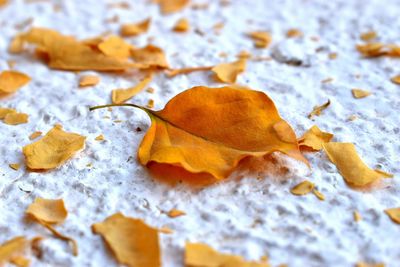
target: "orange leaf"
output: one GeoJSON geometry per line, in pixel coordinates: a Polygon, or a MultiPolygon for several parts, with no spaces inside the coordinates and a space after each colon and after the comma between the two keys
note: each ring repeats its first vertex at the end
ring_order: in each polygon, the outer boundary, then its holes
{"type": "MultiPolygon", "coordinates": [[[[192,173],[208,173],[218,179],[226,178],[243,158],[254,156],[259,157],[277,151],[284,153],[292,157],[307,163],[307,161],[299,151],[295,134],[289,124],[280,117],[274,103],[268,96],[261,92],[235,87],[210,88],[205,87],[194,87],[179,94],[169,101],[162,111],[154,111],[132,104],[124,104],[145,110],[151,119],[152,124],[142,141],[138,151],[138,159],[144,166],[152,163],[159,164],[168,164],[180,167],[192,173]]],[[[106,106],[99,106],[90,109],[102,108],[106,106]]]]}
{"type": "Polygon", "coordinates": [[[116,58],[127,59],[130,55],[131,49],[134,49],[133,48],[130,44],[126,43],[123,39],[117,36],[110,36],[104,40],[97,45],[99,50],[105,55],[108,56],[116,58]]]}
{"type": "Polygon", "coordinates": [[[8,94],[16,92],[20,88],[25,85],[31,80],[30,77],[20,72],[16,71],[3,71],[0,75],[0,94],[8,94]]]}
{"type": "Polygon", "coordinates": [[[23,124],[28,122],[28,114],[22,113],[16,113],[13,112],[6,114],[3,121],[4,121],[4,123],[11,125],[16,125],[23,124]]]}
{"type": "Polygon", "coordinates": [[[190,27],[189,22],[187,19],[183,18],[182,18],[178,20],[174,26],[173,29],[176,32],[186,32],[188,31],[190,27]]]}
{"type": "Polygon", "coordinates": [[[158,231],[157,229],[150,227],[141,220],[128,217],[126,217],[120,213],[117,213],[107,218],[103,222],[92,225],[92,229],[95,234],[100,234],[113,253],[119,263],[132,267],[160,267],[161,265],[158,231]]]}
{"type": "Polygon", "coordinates": [[[97,85],[99,83],[100,79],[98,76],[94,75],[84,75],[86,76],[82,76],[79,81],[79,86],[81,87],[85,87],[97,85]]]}
{"type": "Polygon", "coordinates": [[[161,12],[164,14],[168,14],[177,12],[183,9],[190,1],[188,0],[156,0],[160,6],[161,12]]]}
{"type": "Polygon", "coordinates": [[[252,38],[254,41],[254,45],[258,48],[267,48],[271,42],[272,40],[272,39],[271,35],[267,32],[259,31],[254,31],[256,32],[252,32],[248,33],[248,36],[252,38]]]}
{"type": "Polygon", "coordinates": [[[212,70],[215,74],[218,80],[225,83],[235,83],[236,81],[237,76],[245,70],[246,66],[246,59],[244,58],[240,58],[240,59],[234,62],[230,63],[225,63],[219,64],[213,67],[212,70]]]}
{"type": "Polygon", "coordinates": [[[149,18],[139,23],[124,24],[121,26],[120,31],[121,35],[124,36],[128,37],[129,36],[135,36],[148,31],[149,27],[150,27],[151,19],[149,18]]]}
{"type": "Polygon", "coordinates": [[[314,125],[299,139],[299,143],[300,149],[305,148],[310,149],[316,151],[320,150],[323,148],[323,144],[330,141],[333,137],[333,134],[327,132],[323,132],[315,125],[314,125]]]}
{"type": "Polygon", "coordinates": [[[135,62],[139,64],[146,65],[144,66],[151,67],[168,68],[168,64],[164,53],[162,49],[158,47],[152,45],[148,45],[145,47],[141,48],[132,50],[131,55],[135,62]]]}
{"type": "Polygon", "coordinates": [[[0,245],[0,266],[3,266],[5,263],[13,261],[13,259],[23,253],[27,248],[29,244],[29,242],[26,238],[22,236],[19,236],[9,240],[4,243],[0,245]]]}
{"type": "Polygon", "coordinates": [[[112,102],[118,104],[122,103],[128,100],[137,94],[141,91],[151,82],[152,78],[152,74],[150,74],[150,75],[146,77],[136,85],[133,87],[126,89],[118,89],[112,90],[112,102]]]}

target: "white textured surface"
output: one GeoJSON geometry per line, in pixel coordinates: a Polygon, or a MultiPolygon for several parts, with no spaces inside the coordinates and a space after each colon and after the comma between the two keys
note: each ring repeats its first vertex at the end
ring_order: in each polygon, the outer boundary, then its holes
{"type": "MultiPolygon", "coordinates": [[[[335,134],[335,141],[354,142],[363,159],[372,167],[379,167],[398,176],[400,168],[400,118],[400,88],[388,80],[399,70],[400,60],[386,58],[367,60],[361,58],[354,48],[360,33],[372,29],[377,31],[382,42],[389,43],[399,41],[400,13],[399,1],[290,1],[232,0],[230,6],[221,8],[218,2],[212,0],[208,10],[187,10],[170,16],[160,16],[157,6],[141,1],[132,1],[131,10],[106,8],[108,3],[94,0],[76,1],[60,1],[61,11],[55,12],[51,1],[33,3],[15,2],[0,11],[0,70],[7,69],[7,59],[17,60],[16,69],[29,74],[34,80],[13,96],[0,102],[1,106],[11,107],[30,114],[30,123],[11,127],[0,122],[0,243],[17,235],[35,236],[39,234],[50,237],[43,241],[44,255],[43,260],[33,260],[33,266],[116,266],[115,261],[106,250],[101,238],[91,233],[90,225],[118,211],[133,217],[143,218],[148,224],[159,227],[165,224],[176,231],[171,235],[160,235],[164,266],[181,266],[185,240],[205,242],[222,251],[240,254],[249,259],[257,259],[266,253],[274,264],[287,263],[291,266],[352,266],[359,260],[384,262],[389,266],[397,267],[400,260],[400,247],[398,243],[399,226],[391,222],[382,211],[387,208],[400,206],[398,177],[387,182],[383,188],[372,192],[360,192],[349,189],[335,168],[323,153],[306,154],[313,167],[312,172],[294,162],[275,154],[276,164],[265,164],[258,173],[243,172],[244,178],[239,180],[233,177],[221,183],[204,189],[194,189],[184,185],[172,187],[153,180],[145,169],[135,161],[135,152],[150,122],[144,113],[135,109],[115,108],[111,113],[105,110],[88,113],[87,106],[109,102],[111,89],[129,86],[141,78],[135,73],[122,75],[101,74],[101,83],[95,87],[83,90],[77,88],[79,74],[50,70],[30,55],[11,56],[6,51],[10,38],[18,32],[15,26],[29,18],[34,18],[33,25],[51,28],[83,38],[97,35],[107,31],[117,32],[120,24],[104,22],[118,13],[121,22],[139,21],[149,16],[154,19],[149,33],[128,40],[137,46],[146,45],[148,37],[165,50],[172,67],[203,66],[230,60],[241,50],[247,50],[258,56],[268,56],[272,52],[289,57],[295,56],[307,63],[310,67],[295,67],[275,61],[250,62],[246,71],[237,82],[265,92],[275,101],[281,114],[294,128],[299,136],[315,123],[322,129],[335,134]],[[61,123],[66,130],[87,136],[86,149],[60,168],[46,173],[31,173],[22,169],[15,171],[8,167],[8,163],[23,162],[21,147],[31,142],[27,137],[35,130],[46,132],[56,123],[61,123]],[[66,222],[57,228],[79,242],[80,255],[74,258],[65,243],[53,238],[43,227],[24,221],[24,211],[36,196],[48,198],[64,198],[70,214],[66,222]],[[305,178],[310,179],[327,198],[323,203],[311,195],[296,197],[289,193],[290,188],[305,178]],[[252,30],[268,30],[273,36],[272,49],[256,50],[244,33],[252,30]],[[194,27],[206,33],[204,37],[195,33],[177,34],[169,30],[181,16],[188,17],[194,27]],[[332,105],[313,122],[305,116],[315,106],[330,98],[332,105]],[[373,91],[373,96],[355,101],[349,92],[354,87],[373,91]],[[306,34],[303,39],[287,40],[284,33],[290,28],[298,28],[306,34]],[[171,219],[160,211],[176,208],[186,211],[188,216],[171,219]],[[215,35],[211,27],[218,22],[226,23],[221,35],[215,35]],[[364,219],[356,224],[351,215],[357,209],[364,219]],[[108,141],[101,143],[93,139],[102,133],[108,141]],[[330,52],[338,52],[337,60],[327,59],[330,52]],[[335,79],[334,83],[320,84],[328,76],[335,79]],[[229,59],[219,58],[219,52],[228,52],[229,59]],[[351,123],[346,119],[356,114],[359,118],[351,123]],[[116,119],[122,119],[123,123],[112,123],[116,119]],[[145,131],[136,132],[138,126],[145,131]],[[107,114],[113,119],[103,119],[107,114]],[[314,35],[319,41],[310,40],[314,35]],[[31,193],[23,192],[30,188],[31,193]]],[[[144,105],[153,97],[157,109],[162,108],[167,101],[182,90],[198,85],[215,85],[206,72],[168,79],[161,74],[150,85],[156,89],[154,94],[143,92],[131,101],[144,105]]]]}

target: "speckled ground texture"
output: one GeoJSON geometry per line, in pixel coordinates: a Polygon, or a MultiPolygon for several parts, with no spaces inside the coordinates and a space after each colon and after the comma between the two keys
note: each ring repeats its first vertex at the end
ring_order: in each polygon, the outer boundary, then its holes
{"type": "MultiPolygon", "coordinates": [[[[232,0],[230,5],[224,6],[212,0],[206,10],[188,8],[173,15],[161,16],[157,6],[146,1],[131,1],[131,9],[109,8],[111,2],[90,0],[80,1],[13,1],[0,11],[0,70],[8,69],[7,60],[16,60],[15,68],[31,76],[33,81],[10,98],[1,100],[0,106],[15,108],[30,115],[29,123],[17,126],[0,123],[0,243],[17,235],[49,237],[42,242],[43,259],[33,259],[32,266],[117,266],[116,262],[106,249],[101,238],[91,232],[90,226],[119,211],[128,216],[141,218],[154,227],[168,226],[176,232],[170,235],[161,234],[163,266],[182,266],[185,241],[204,242],[221,251],[241,255],[248,259],[257,259],[267,254],[273,266],[286,262],[289,266],[353,266],[357,261],[384,262],[388,266],[397,266],[400,260],[399,229],[384,213],[384,209],[400,206],[399,194],[400,148],[400,86],[390,83],[390,78],[399,73],[400,60],[387,58],[363,59],[355,49],[360,33],[374,29],[383,43],[399,43],[400,1],[373,0],[369,1],[290,1],[232,0]],[[348,187],[334,165],[330,163],[323,152],[305,154],[312,164],[312,170],[279,154],[272,155],[272,160],[251,162],[253,171],[242,168],[225,181],[209,187],[193,187],[183,184],[172,186],[156,180],[136,160],[137,148],[150,122],[142,111],[126,108],[88,112],[88,106],[109,103],[111,89],[130,86],[140,80],[141,74],[133,72],[122,75],[101,73],[101,83],[92,88],[81,89],[77,86],[80,74],[52,70],[28,53],[16,56],[6,53],[10,39],[24,29],[23,22],[32,17],[34,26],[48,27],[83,39],[109,31],[117,34],[120,23],[140,21],[148,17],[154,19],[149,33],[127,40],[138,47],[147,44],[149,39],[165,50],[172,67],[203,66],[232,61],[240,50],[247,50],[256,56],[269,57],[273,60],[249,61],[248,68],[238,79],[238,83],[267,93],[275,102],[281,114],[294,128],[298,137],[314,124],[327,131],[335,134],[334,141],[355,143],[359,154],[369,166],[395,174],[395,179],[387,179],[381,187],[370,192],[355,191],[348,187]],[[66,130],[87,136],[86,148],[60,168],[44,173],[27,172],[23,167],[17,172],[7,166],[11,163],[24,163],[21,147],[32,142],[27,137],[34,131],[47,131],[59,122],[66,130]],[[38,196],[46,198],[63,198],[69,211],[67,221],[58,227],[59,231],[78,240],[80,253],[78,257],[73,257],[67,243],[53,238],[42,226],[24,220],[24,210],[38,196]],[[301,198],[290,194],[290,188],[304,179],[310,179],[327,198],[321,201],[311,194],[301,198]],[[273,35],[273,43],[269,49],[255,49],[245,32],[264,29],[273,35]],[[172,33],[171,28],[181,16],[189,19],[194,28],[187,34],[172,33]],[[311,121],[307,116],[313,106],[324,103],[329,98],[333,104],[320,116],[311,121]],[[362,99],[353,99],[350,91],[353,87],[372,91],[372,96],[362,99]],[[299,28],[304,34],[304,38],[286,39],[285,32],[291,28],[299,28]],[[188,215],[172,219],[163,213],[172,208],[183,210],[188,215]],[[226,25],[218,36],[211,27],[220,21],[226,25]],[[301,67],[283,63],[286,58],[302,61],[301,67]],[[361,212],[363,220],[357,224],[353,219],[353,210],[361,212]],[[101,133],[105,136],[106,142],[98,142],[93,139],[101,133]],[[116,15],[120,18],[119,23],[105,22],[116,15]],[[336,60],[329,59],[330,52],[339,54],[336,60]],[[333,77],[333,82],[324,84],[320,81],[333,77]],[[353,122],[348,119],[352,114],[358,117],[353,122]],[[221,52],[227,53],[227,58],[220,57],[221,52]]],[[[219,86],[206,71],[172,78],[159,73],[151,84],[155,93],[142,92],[130,101],[144,106],[150,98],[155,100],[155,109],[161,109],[167,101],[181,91],[197,85],[219,86]]]]}

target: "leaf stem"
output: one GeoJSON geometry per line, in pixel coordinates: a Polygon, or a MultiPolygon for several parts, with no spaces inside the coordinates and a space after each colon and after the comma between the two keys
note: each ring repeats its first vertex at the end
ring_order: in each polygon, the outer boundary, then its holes
{"type": "Polygon", "coordinates": [[[89,107],[89,110],[92,111],[98,109],[100,109],[110,107],[132,107],[141,109],[147,112],[151,112],[152,111],[144,107],[134,104],[124,103],[126,104],[110,104],[95,106],[89,107]]]}

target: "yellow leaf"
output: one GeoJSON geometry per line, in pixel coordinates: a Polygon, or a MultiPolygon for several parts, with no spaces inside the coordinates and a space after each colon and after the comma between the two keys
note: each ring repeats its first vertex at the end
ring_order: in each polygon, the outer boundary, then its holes
{"type": "Polygon", "coordinates": [[[182,18],[178,20],[174,26],[173,29],[176,32],[186,32],[188,31],[190,27],[189,22],[186,18],[182,18]]]}
{"type": "Polygon", "coordinates": [[[240,58],[240,59],[234,62],[230,63],[225,63],[219,64],[213,67],[212,70],[215,74],[219,81],[226,83],[235,83],[236,81],[237,76],[245,70],[246,66],[246,59],[242,58],[240,58]]]}
{"type": "Polygon", "coordinates": [[[385,212],[390,218],[392,221],[398,224],[400,224],[400,208],[393,208],[389,209],[386,209],[385,212]]]}
{"type": "Polygon", "coordinates": [[[141,22],[137,23],[123,24],[120,29],[120,32],[122,36],[126,36],[127,37],[131,36],[135,36],[148,31],[149,28],[151,23],[151,19],[149,18],[141,22]]]}
{"type": "Polygon", "coordinates": [[[81,87],[94,86],[98,84],[100,80],[100,78],[98,76],[94,75],[84,75],[86,76],[82,76],[79,81],[79,86],[81,87]]]}
{"type": "Polygon", "coordinates": [[[320,116],[323,110],[324,110],[330,105],[330,101],[328,98],[328,101],[322,105],[318,106],[314,106],[313,110],[308,114],[308,118],[310,119],[314,117],[315,116],[320,116]]]}
{"type": "Polygon", "coordinates": [[[353,186],[365,186],[374,182],[380,178],[384,176],[380,173],[376,171],[369,168],[361,159],[358,155],[354,145],[355,144],[349,143],[330,142],[322,145],[331,162],[335,164],[341,174],[347,183],[353,186]]]}
{"type": "Polygon", "coordinates": [[[76,152],[84,148],[85,141],[85,137],[74,133],[69,133],[62,130],[62,126],[56,124],[44,137],[37,141],[24,147],[23,152],[26,161],[27,167],[33,170],[43,170],[56,168],[73,156],[76,152]]]}
{"type": "Polygon", "coordinates": [[[7,3],[8,5],[8,0],[0,0],[0,7],[2,7],[6,5],[7,3]]]}
{"type": "Polygon", "coordinates": [[[98,48],[104,55],[116,58],[127,59],[130,55],[131,49],[134,49],[133,48],[130,44],[126,43],[123,39],[117,36],[110,36],[98,44],[98,48]]]}
{"type": "Polygon", "coordinates": [[[364,41],[370,41],[377,38],[377,33],[374,31],[369,31],[364,33],[363,32],[360,36],[360,39],[364,41]]]}
{"type": "Polygon", "coordinates": [[[20,164],[16,163],[14,164],[9,164],[9,167],[15,170],[19,170],[20,166],[20,164]]]}
{"type": "Polygon", "coordinates": [[[357,263],[356,263],[355,267],[385,267],[385,264],[383,263],[371,263],[359,262],[357,263]]]}
{"type": "MultiPolygon", "coordinates": [[[[145,110],[151,119],[152,124],[142,141],[138,151],[138,159],[143,165],[166,164],[182,168],[191,173],[207,173],[218,179],[226,178],[243,159],[250,156],[259,157],[278,151],[299,160],[308,163],[299,151],[296,137],[292,129],[279,115],[274,103],[268,96],[261,92],[235,87],[210,88],[201,86],[189,89],[179,94],[169,101],[162,111],[154,111],[132,104],[124,104],[145,110]]],[[[108,106],[91,107],[91,110],[108,106]]]]}
{"type": "Polygon", "coordinates": [[[265,261],[256,262],[254,261],[247,261],[239,256],[228,254],[224,254],[217,251],[205,244],[199,243],[186,243],[184,260],[185,262],[185,267],[270,267],[269,263],[265,261]]]}
{"type": "Polygon", "coordinates": [[[128,217],[126,217],[120,213],[117,213],[107,218],[103,222],[92,225],[92,229],[95,234],[100,234],[120,264],[124,264],[131,267],[160,267],[161,265],[158,230],[150,227],[141,220],[128,217]]]}
{"type": "Polygon", "coordinates": [[[8,114],[12,113],[16,113],[16,110],[15,109],[5,108],[0,108],[0,120],[3,120],[6,116],[8,114]]]}
{"type": "Polygon", "coordinates": [[[37,132],[33,132],[29,137],[30,140],[33,140],[42,135],[42,132],[40,131],[35,131],[37,132]]]}
{"type": "Polygon", "coordinates": [[[300,30],[296,29],[289,29],[286,33],[286,37],[290,38],[294,38],[303,36],[303,34],[300,30]]]}
{"type": "Polygon", "coordinates": [[[363,56],[368,57],[379,57],[383,56],[394,57],[400,57],[400,46],[389,44],[378,43],[372,42],[373,43],[369,43],[361,45],[357,45],[356,48],[363,56]]]}
{"type": "Polygon", "coordinates": [[[301,182],[291,189],[291,193],[298,196],[307,194],[313,191],[315,185],[309,181],[308,180],[304,180],[306,181],[301,182]]]}
{"type": "Polygon", "coordinates": [[[312,191],[313,193],[319,200],[324,201],[325,199],[325,197],[321,192],[314,188],[312,191]]]}
{"type": "Polygon", "coordinates": [[[0,245],[0,265],[3,266],[3,264],[10,262],[13,258],[19,255],[24,253],[24,252],[27,248],[29,244],[29,242],[26,238],[22,236],[19,236],[7,241],[4,243],[0,245]]]}
{"type": "Polygon", "coordinates": [[[30,264],[30,260],[22,256],[16,256],[12,258],[11,257],[10,262],[13,264],[19,267],[28,267],[30,264]]]}
{"type": "Polygon", "coordinates": [[[187,214],[183,211],[175,209],[170,210],[167,214],[170,218],[174,218],[185,215],[187,214]]]}
{"type": "Polygon", "coordinates": [[[315,151],[319,151],[323,148],[323,144],[328,142],[332,139],[334,135],[330,133],[326,132],[322,132],[316,125],[314,125],[299,139],[299,143],[300,149],[305,149],[303,148],[310,149],[315,151]]]}
{"type": "Polygon", "coordinates": [[[38,221],[42,221],[49,224],[53,224],[62,223],[67,217],[68,213],[65,207],[63,199],[56,199],[54,200],[50,199],[36,198],[34,202],[27,208],[26,213],[31,216],[38,221]]]}
{"type": "Polygon", "coordinates": [[[134,61],[138,63],[146,66],[149,67],[168,68],[168,64],[164,53],[163,50],[158,47],[151,45],[146,45],[148,46],[142,48],[134,49],[131,51],[131,55],[134,61]]]}
{"type": "Polygon", "coordinates": [[[371,92],[365,90],[359,89],[352,89],[351,91],[354,98],[358,99],[360,98],[364,98],[372,94],[371,93],[371,92]]]}
{"type": "Polygon", "coordinates": [[[248,36],[252,38],[254,41],[254,45],[258,48],[265,48],[269,46],[272,41],[272,39],[271,35],[267,32],[259,31],[254,31],[256,32],[252,32],[248,33],[248,36]]]}
{"type": "Polygon", "coordinates": [[[104,141],[105,139],[103,135],[102,134],[98,136],[94,139],[97,141],[104,141]]]}
{"type": "Polygon", "coordinates": [[[392,76],[391,81],[394,83],[400,85],[400,75],[397,75],[393,77],[392,76]]]}
{"type": "Polygon", "coordinates": [[[31,79],[30,77],[20,72],[16,71],[4,71],[0,73],[0,94],[8,94],[16,92],[19,89],[28,83],[31,79]]]}
{"type": "Polygon", "coordinates": [[[354,221],[357,222],[361,221],[362,218],[360,213],[358,211],[354,211],[353,214],[354,221]]]}
{"type": "Polygon", "coordinates": [[[157,0],[157,1],[160,6],[161,12],[164,14],[168,14],[177,12],[183,9],[190,1],[188,0],[157,0]]]}
{"type": "Polygon", "coordinates": [[[174,77],[178,75],[184,74],[188,74],[192,72],[201,71],[208,71],[212,69],[214,67],[212,66],[206,66],[204,67],[191,67],[179,69],[171,69],[167,70],[166,75],[169,77],[174,77]]]}
{"type": "Polygon", "coordinates": [[[4,122],[5,123],[11,125],[16,125],[23,124],[28,122],[28,114],[22,113],[16,113],[13,112],[6,114],[3,120],[4,122]]]}
{"type": "Polygon", "coordinates": [[[130,99],[137,94],[143,90],[152,80],[152,74],[151,74],[145,78],[136,85],[133,87],[126,89],[116,89],[112,90],[112,102],[116,104],[124,103],[126,101],[130,99]]]}
{"type": "Polygon", "coordinates": [[[84,43],[78,41],[72,37],[63,35],[55,31],[43,28],[32,28],[32,29],[20,37],[22,41],[35,45],[41,49],[41,51],[45,53],[48,59],[48,66],[55,69],[72,70],[87,70],[110,71],[120,71],[132,68],[140,68],[144,66],[123,59],[112,56],[108,56],[84,43]]]}

